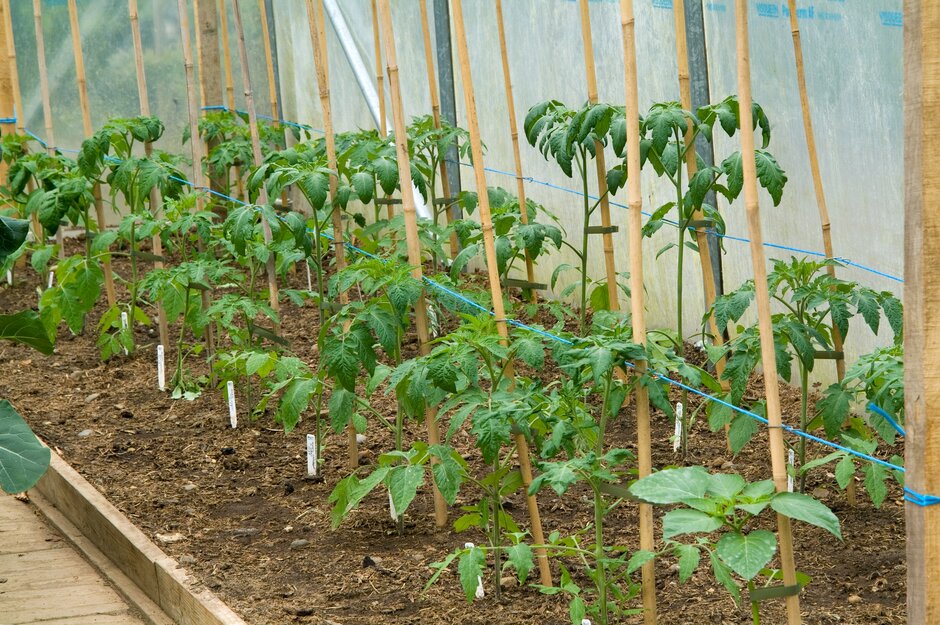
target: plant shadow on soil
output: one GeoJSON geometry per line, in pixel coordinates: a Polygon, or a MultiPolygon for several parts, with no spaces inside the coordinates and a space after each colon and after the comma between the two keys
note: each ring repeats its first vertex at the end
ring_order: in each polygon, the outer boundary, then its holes
{"type": "MultiPolygon", "coordinates": [[[[92,334],[104,306],[100,303],[79,337],[61,329],[54,356],[45,357],[18,345],[0,345],[0,397],[10,399],[36,432],[183,567],[254,625],[301,623],[329,625],[365,624],[562,625],[570,622],[565,599],[545,596],[528,587],[510,586],[498,605],[489,597],[468,605],[460,589],[455,567],[426,592],[421,592],[435,563],[466,541],[485,543],[484,536],[435,529],[431,496],[426,485],[408,511],[405,535],[398,537],[383,492],[368,497],[337,530],[331,530],[328,494],[345,474],[345,435],[328,438],[321,482],[307,480],[304,433],[313,432],[311,412],[288,436],[268,416],[248,423],[243,395],[239,397],[241,428],[229,429],[227,405],[220,390],[210,389],[194,401],[174,400],[156,388],[156,328],[136,328],[137,354],[100,363],[92,334]]],[[[845,539],[842,543],[820,529],[795,522],[796,567],[813,578],[801,596],[805,624],[905,624],[904,496],[894,483],[882,509],[875,510],[862,492],[858,508],[851,508],[824,469],[812,475],[808,487],[839,515],[845,539]]],[[[674,562],[667,558],[656,562],[659,622],[675,625],[750,623],[749,606],[737,607],[704,566],[685,584],[679,584],[674,562]]],[[[736,458],[727,453],[723,433],[713,434],[700,419],[691,433],[692,461],[715,471],[736,471],[752,481],[771,476],[766,436],[760,433],[736,458]]],[[[575,487],[562,499],[545,490],[538,498],[545,530],[571,534],[591,522],[590,494],[575,487]]],[[[316,312],[284,303],[283,327],[294,351],[308,363],[315,363],[316,312]]],[[[638,548],[636,505],[627,502],[611,513],[607,543],[638,548]]],[[[661,467],[682,462],[671,449],[672,422],[654,411],[653,465],[661,467]]],[[[39,278],[31,272],[14,287],[0,286],[0,312],[9,313],[34,300],[39,278]]],[[[611,445],[636,449],[632,408],[627,405],[610,429],[611,445]]],[[[360,452],[363,466],[393,446],[391,434],[373,426],[360,452]]],[[[762,605],[763,623],[782,623],[786,618],[780,599],[762,605]]],[[[479,457],[466,430],[455,435],[455,447],[476,465],[479,457]]],[[[785,387],[784,414],[798,415],[799,391],[785,387]]],[[[523,528],[527,525],[524,499],[517,494],[509,509],[523,528]]],[[[457,518],[460,504],[473,504],[478,493],[466,486],[450,516],[457,518]]],[[[383,395],[376,398],[379,409],[391,415],[395,400],[383,395]]],[[[424,437],[423,425],[410,423],[407,441],[424,437]]],[[[115,272],[129,276],[127,266],[116,260],[115,272]]],[[[303,288],[304,277],[292,276],[293,288],[303,288]]],[[[753,380],[753,396],[761,395],[761,387],[753,380]]],[[[623,622],[643,622],[638,615],[623,622]]]]}

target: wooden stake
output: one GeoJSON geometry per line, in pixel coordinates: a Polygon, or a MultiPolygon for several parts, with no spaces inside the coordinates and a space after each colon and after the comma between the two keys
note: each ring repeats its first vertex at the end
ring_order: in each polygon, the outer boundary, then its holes
{"type": "MultiPolygon", "coordinates": [[[[683,110],[692,111],[692,104],[684,0],[673,2],[680,101],[683,110]]],[[[700,226],[695,229],[695,234],[699,255],[706,306],[711,309],[717,297],[716,281],[712,265],[711,252],[705,227],[700,226]]],[[[697,171],[697,155],[694,147],[688,149],[692,144],[692,126],[687,129],[684,139],[687,147],[686,162],[688,181],[697,171]]],[[[724,342],[724,336],[718,327],[714,315],[710,315],[708,320],[714,346],[721,346],[724,342]]],[[[730,383],[722,378],[727,360],[722,356],[715,364],[716,374],[722,389],[726,392],[730,389],[730,383]]],[[[693,213],[693,220],[702,221],[705,215],[700,209],[693,213]]],[[[727,450],[731,450],[730,440],[726,436],[731,427],[727,424],[725,428],[727,450]]]]}
{"type": "MultiPolygon", "coordinates": [[[[9,7],[6,3],[0,5],[0,44],[3,44],[4,60],[0,65],[0,117],[10,119],[18,117],[22,114],[16,102],[15,95],[15,79],[16,69],[14,64],[15,56],[11,59],[9,52],[12,47],[12,31],[6,27],[8,22],[12,20],[12,16],[8,21],[9,7]]],[[[3,134],[13,134],[16,130],[16,122],[3,124],[3,134]]],[[[0,178],[6,180],[7,167],[6,163],[0,162],[0,178]]]]}
{"type": "MultiPolygon", "coordinates": [[[[793,44],[804,128],[811,171],[820,220],[824,250],[828,260],[834,258],[834,251],[831,234],[831,225],[823,186],[816,145],[806,83],[804,61],[795,0],[788,0],[789,18],[793,44]]],[[[839,355],[835,361],[838,382],[842,382],[845,376],[846,369],[844,357],[843,338],[837,325],[833,322],[831,330],[834,351],[839,355]]],[[[857,505],[857,498],[855,480],[850,480],[846,489],[847,501],[853,506],[857,505]]],[[[837,273],[834,265],[828,265],[827,270],[828,275],[835,279],[837,273]]]]}
{"type": "MultiPolygon", "coordinates": [[[[382,46],[381,41],[378,10],[376,4],[376,0],[371,1],[372,12],[375,67],[377,91],[377,95],[379,102],[379,128],[380,134],[383,138],[388,136],[387,119],[387,115],[384,80],[384,72],[382,68],[382,46]]],[[[394,206],[390,202],[387,206],[387,218],[391,221],[394,217],[394,206]]],[[[386,199],[392,196],[386,195],[386,199]]]]}
{"type": "MultiPolygon", "coordinates": [[[[433,121],[436,129],[441,129],[441,107],[434,62],[426,0],[419,0],[420,13],[427,70],[433,121]]],[[[450,182],[447,173],[446,155],[441,155],[440,166],[439,166],[443,198],[451,198],[450,182]]],[[[459,246],[456,232],[452,231],[450,237],[450,248],[452,259],[459,253],[459,246]]],[[[445,214],[448,225],[452,220],[452,206],[448,205],[445,214]]],[[[433,206],[434,188],[430,189],[432,210],[436,210],[433,206]]]]}
{"type": "MultiPolygon", "coordinates": [[[[496,13],[507,105],[512,143],[518,195],[520,206],[521,222],[528,225],[528,216],[526,194],[522,165],[519,136],[508,55],[508,51],[502,6],[502,0],[496,0],[496,13]]],[[[530,283],[535,282],[534,269],[533,263],[529,252],[524,250],[527,279],[530,283]]],[[[538,293],[533,289],[531,293],[531,303],[538,303],[538,293]]]]}
{"type": "MultiPolygon", "coordinates": [[[[17,59],[13,26],[13,18],[10,6],[10,0],[2,0],[2,11],[6,17],[4,24],[7,49],[7,61],[10,74],[10,78],[16,121],[15,127],[18,134],[25,135],[25,118],[18,72],[17,59]]],[[[37,213],[30,216],[34,235],[38,243],[44,242],[46,238],[37,213]]],[[[33,185],[31,181],[28,186],[29,192],[33,190],[33,185]]]]}
{"type": "MultiPolygon", "coordinates": [[[[588,101],[592,104],[598,103],[598,94],[596,73],[593,48],[589,6],[589,0],[579,0],[588,92],[588,101]]],[[[600,198],[600,207],[602,226],[608,229],[611,225],[609,197],[606,176],[607,172],[603,144],[598,141],[595,144],[595,160],[597,171],[598,194],[600,198]]],[[[616,269],[613,246],[613,236],[611,232],[606,232],[602,235],[607,282],[607,287],[610,309],[617,312],[620,308],[616,269]]],[[[588,227],[587,222],[584,227],[588,227]]]]}
{"type": "Polygon", "coordinates": [[[267,76],[269,91],[269,99],[271,107],[271,116],[273,117],[275,126],[279,128],[279,109],[273,58],[266,5],[265,0],[258,0],[259,11],[261,20],[262,38],[266,64],[267,76]]]}
{"type": "MultiPolygon", "coordinates": [[[[186,0],[178,0],[178,7],[187,91],[187,96],[193,168],[193,190],[197,192],[196,201],[196,212],[204,210],[204,200],[202,193],[206,187],[204,174],[202,166],[203,154],[203,144],[199,139],[198,123],[200,118],[199,107],[197,101],[192,46],[190,38],[190,26],[186,0]]],[[[207,348],[209,361],[213,358],[215,349],[213,327],[207,324],[206,329],[207,348]]],[[[201,300],[203,311],[209,307],[209,296],[206,291],[202,291],[201,300]]],[[[200,239],[200,251],[203,244],[200,239]]],[[[213,371],[212,380],[214,381],[215,375],[213,371]]]]}
{"type": "MultiPolygon", "coordinates": [[[[620,0],[625,73],[627,152],[628,188],[628,231],[629,239],[632,329],[634,342],[643,345],[647,343],[645,314],[642,242],[642,220],[641,167],[639,125],[639,111],[634,9],[632,0],[620,0]]],[[[645,385],[636,384],[637,447],[638,469],[640,478],[650,475],[652,468],[649,397],[645,385]]],[[[655,625],[657,616],[654,564],[650,562],[642,567],[642,599],[644,610],[644,624],[655,625]]],[[[654,551],[653,512],[650,504],[640,503],[639,510],[640,549],[654,551]]],[[[637,376],[645,375],[646,367],[645,361],[637,361],[636,366],[637,376]]]]}
{"type": "MultiPolygon", "coordinates": [[[[414,194],[411,175],[405,120],[401,95],[395,41],[389,0],[378,0],[379,16],[382,31],[387,68],[398,165],[409,262],[413,266],[412,276],[423,285],[422,265],[414,194]]],[[[419,341],[419,350],[422,355],[430,353],[430,343],[425,292],[423,288],[415,306],[415,323],[419,341]]],[[[447,525],[447,505],[436,484],[432,481],[436,526],[441,528],[447,525]]],[[[425,416],[429,446],[441,443],[436,409],[428,409],[425,416]]],[[[440,461],[432,457],[432,462],[440,461]]]]}
{"type": "MultiPolygon", "coordinates": [[[[314,57],[324,128],[328,166],[333,172],[337,171],[337,159],[330,93],[327,50],[325,36],[325,26],[322,11],[322,3],[318,8],[314,3],[320,0],[307,0],[308,21],[314,57]]],[[[334,254],[337,271],[341,271],[346,266],[344,233],[341,210],[336,198],[338,183],[336,176],[330,176],[330,197],[333,204],[332,217],[334,254]]],[[[354,426],[350,423],[347,428],[348,470],[353,471],[359,467],[358,445],[354,426]]],[[[344,290],[339,297],[341,306],[349,303],[348,295],[344,290]]]]}
{"type": "MultiPolygon", "coordinates": [[[[778,492],[787,492],[787,474],[777,371],[766,263],[763,247],[763,238],[760,221],[753,126],[748,24],[748,0],[736,0],[736,29],[738,85],[741,132],[741,148],[744,184],[744,197],[747,215],[757,306],[768,423],[771,461],[774,482],[778,492]]],[[[793,544],[789,518],[779,513],[777,517],[781,565],[785,586],[796,585],[793,544]]],[[[787,618],[788,625],[801,624],[799,595],[786,596],[787,618]]]]}
{"type": "MultiPolygon", "coordinates": [[[[908,0],[904,5],[904,35],[905,203],[904,339],[905,367],[905,484],[913,492],[940,496],[940,379],[940,307],[940,282],[935,277],[940,258],[937,233],[940,229],[940,164],[934,147],[940,138],[940,4],[926,0],[908,0]]],[[[907,622],[911,625],[930,625],[940,622],[940,516],[940,505],[923,506],[908,502],[906,506],[907,599],[907,622]]]]}
{"type": "MultiPolygon", "coordinates": [[[[34,22],[40,90],[42,104],[47,151],[49,155],[54,155],[56,151],[55,145],[54,126],[51,105],[51,100],[44,44],[41,7],[41,0],[33,0],[34,22]]],[[[64,240],[64,235],[60,226],[56,231],[56,243],[58,247],[58,258],[63,261],[65,257],[64,240]]]]}
{"type": "MultiPolygon", "coordinates": [[[[471,146],[471,151],[477,189],[481,224],[491,293],[498,332],[504,344],[508,344],[508,332],[503,297],[497,265],[493,227],[486,183],[483,153],[466,35],[461,0],[453,0],[453,9],[456,40],[471,146]]],[[[536,499],[532,497],[527,499],[534,542],[538,545],[545,545],[544,536],[536,499]]],[[[550,568],[544,547],[537,547],[536,551],[542,583],[546,585],[552,585],[550,568]]],[[[529,466],[529,450],[525,437],[517,437],[517,449],[521,467],[529,466]]],[[[523,476],[526,489],[531,483],[531,469],[528,470],[528,484],[523,468],[523,476]]],[[[511,362],[506,370],[511,370],[511,362]]]]}
{"type": "MultiPolygon", "coordinates": [[[[248,112],[253,154],[254,166],[259,167],[263,161],[256,112],[250,78],[247,52],[239,5],[239,0],[233,0],[233,7],[241,67],[242,79],[248,112]]],[[[269,290],[269,302],[272,309],[279,318],[280,310],[274,253],[268,256],[266,266],[269,290]]],[[[266,217],[262,216],[262,227],[265,243],[270,244],[273,238],[272,231],[266,217]]],[[[261,204],[269,204],[266,187],[262,185],[259,190],[259,200],[261,204]]],[[[275,326],[275,332],[279,334],[280,326],[279,321],[275,326]]]]}
{"type": "MultiPolygon", "coordinates": [[[[150,109],[139,22],[138,4],[136,0],[129,0],[129,13],[134,51],[140,110],[141,116],[150,116],[150,109]]],[[[160,341],[165,348],[169,346],[169,334],[167,317],[162,302],[156,301],[160,341]]],[[[155,186],[150,192],[150,208],[154,216],[158,215],[161,208],[161,200],[159,191],[155,186]]],[[[163,253],[162,242],[159,232],[152,237],[152,247],[154,255],[162,257],[163,253]]],[[[151,143],[147,142],[144,147],[148,158],[152,153],[153,148],[151,143]]],[[[155,269],[161,269],[165,266],[162,260],[155,260],[154,265],[155,269]]]]}
{"type": "Polygon", "coordinates": [[[195,54],[194,61],[198,62],[199,86],[199,102],[200,108],[207,105],[204,75],[204,68],[202,63],[203,53],[202,36],[199,21],[199,17],[200,9],[199,0],[192,0],[193,4],[194,27],[195,47],[195,54]]]}
{"type": "Polygon", "coordinates": [[[227,14],[227,9],[225,0],[218,0],[218,10],[220,22],[221,38],[223,54],[222,54],[224,69],[226,97],[227,107],[234,112],[236,105],[234,90],[232,63],[227,14]]]}
{"type": "MultiPolygon", "coordinates": [[[[94,134],[91,117],[87,91],[87,83],[81,41],[76,0],[68,0],[68,8],[79,97],[83,126],[83,133],[86,139],[94,134]]],[[[109,307],[115,307],[117,301],[110,259],[106,257],[103,263],[106,295],[109,307]]],[[[99,232],[103,232],[106,225],[100,184],[96,183],[93,188],[94,203],[99,232]]]]}

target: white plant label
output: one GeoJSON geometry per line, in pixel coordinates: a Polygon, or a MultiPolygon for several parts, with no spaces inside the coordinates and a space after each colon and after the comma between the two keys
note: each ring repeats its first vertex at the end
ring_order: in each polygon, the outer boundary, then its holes
{"type": "Polygon", "coordinates": [[[160,390],[162,391],[166,390],[165,371],[165,350],[163,344],[157,344],[157,365],[158,385],[160,390]]]}
{"type": "Polygon", "coordinates": [[[55,274],[53,274],[55,273],[50,271],[48,281],[47,288],[52,288],[53,286],[55,274]]]}
{"type": "Polygon", "coordinates": [[[230,423],[233,429],[237,428],[237,417],[234,388],[234,384],[231,380],[227,382],[228,405],[229,409],[230,423]]]}
{"type": "Polygon", "coordinates": [[[315,435],[307,434],[306,439],[307,465],[307,475],[315,477],[317,474],[317,444],[315,435]]]}
{"type": "MultiPolygon", "coordinates": [[[[128,329],[128,316],[127,312],[121,312],[121,326],[123,331],[126,332],[128,329]]],[[[125,355],[128,355],[128,350],[126,346],[123,349],[125,355]]]]}
{"type": "Polygon", "coordinates": [[[581,625],[592,625],[592,623],[590,620],[590,619],[585,618],[581,620],[581,625]]]}
{"type": "MultiPolygon", "coordinates": [[[[475,596],[477,599],[481,599],[485,597],[485,592],[481,576],[478,576],[478,584],[475,592],[475,596]]],[[[475,544],[471,542],[465,542],[465,549],[473,549],[475,546],[475,544]]]]}
{"type": "MultiPolygon", "coordinates": [[[[787,484],[789,492],[793,492],[794,488],[794,479],[792,474],[788,470],[787,484]]],[[[793,468],[795,464],[795,454],[793,449],[788,449],[788,462],[790,467],[793,468]]]]}
{"type": "Polygon", "coordinates": [[[683,404],[679,401],[676,406],[674,439],[673,442],[673,451],[676,452],[680,449],[683,430],[683,404]]]}
{"type": "Polygon", "coordinates": [[[6,279],[9,285],[12,286],[13,284],[13,277],[12,273],[9,269],[6,273],[6,279]]]}
{"type": "Polygon", "coordinates": [[[399,516],[393,500],[390,490],[388,493],[389,507],[390,516],[393,521],[398,522],[399,516]]]}
{"type": "Polygon", "coordinates": [[[312,291],[312,279],[311,274],[310,267],[309,263],[305,263],[306,273],[306,277],[307,281],[308,291],[312,291]]]}

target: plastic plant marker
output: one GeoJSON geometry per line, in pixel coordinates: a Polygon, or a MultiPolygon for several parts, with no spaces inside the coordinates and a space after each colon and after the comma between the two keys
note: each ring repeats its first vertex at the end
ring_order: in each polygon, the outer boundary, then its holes
{"type": "Polygon", "coordinates": [[[233,429],[237,428],[237,415],[234,388],[234,382],[230,380],[226,384],[227,392],[228,406],[229,410],[230,424],[233,429]]]}
{"type": "Polygon", "coordinates": [[[678,452],[681,446],[681,442],[683,434],[683,404],[679,401],[676,405],[675,424],[673,446],[673,451],[678,452]]]}
{"type": "Polygon", "coordinates": [[[317,440],[315,435],[311,434],[306,434],[307,476],[316,477],[317,475],[317,465],[318,461],[317,454],[317,440]]]}
{"type": "Polygon", "coordinates": [[[163,344],[158,344],[156,349],[157,355],[157,364],[158,386],[161,391],[166,391],[165,366],[165,348],[163,344]]]}
{"type": "Polygon", "coordinates": [[[11,271],[7,269],[6,274],[6,278],[8,285],[12,286],[13,284],[13,276],[11,271]]]}
{"type": "Polygon", "coordinates": [[[309,262],[305,263],[306,274],[307,286],[307,290],[311,292],[313,291],[312,279],[309,262]]]}
{"type": "MultiPolygon", "coordinates": [[[[53,287],[55,275],[54,272],[50,272],[48,278],[47,284],[47,288],[51,288],[53,287]]],[[[12,278],[11,280],[10,279],[12,285],[12,278]]]]}
{"type": "MultiPolygon", "coordinates": [[[[791,470],[795,467],[795,452],[792,448],[788,450],[788,465],[791,470]]],[[[788,470],[787,484],[787,488],[788,492],[793,492],[794,488],[794,478],[792,474],[788,470]]]]}
{"type": "MultiPolygon", "coordinates": [[[[128,316],[127,312],[123,311],[121,313],[121,326],[122,332],[128,332],[128,316]]],[[[126,345],[123,349],[125,356],[129,353],[126,345]]]]}

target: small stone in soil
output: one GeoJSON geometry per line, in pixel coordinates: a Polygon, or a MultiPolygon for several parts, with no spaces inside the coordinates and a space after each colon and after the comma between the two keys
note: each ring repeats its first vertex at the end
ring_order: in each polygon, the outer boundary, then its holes
{"type": "Polygon", "coordinates": [[[206,586],[212,589],[217,589],[221,587],[222,583],[218,579],[214,578],[209,578],[206,583],[206,586]]]}
{"type": "Polygon", "coordinates": [[[261,531],[257,528],[249,527],[247,528],[239,528],[234,531],[234,535],[238,537],[244,537],[258,535],[261,531]]]}
{"type": "Polygon", "coordinates": [[[196,485],[191,483],[187,483],[182,487],[184,491],[190,492],[196,489],[197,487],[196,485]]]}
{"type": "Polygon", "coordinates": [[[90,403],[96,400],[102,394],[99,392],[95,392],[97,393],[92,393],[86,396],[85,401],[85,403],[90,403]]]}
{"type": "Polygon", "coordinates": [[[357,432],[356,436],[356,440],[357,444],[363,444],[366,442],[367,438],[364,434],[358,434],[357,432]]]}
{"type": "Polygon", "coordinates": [[[94,430],[90,429],[85,429],[78,433],[78,436],[83,438],[91,436],[94,432],[94,430]]]}
{"type": "Polygon", "coordinates": [[[231,455],[235,454],[235,449],[232,447],[222,447],[220,451],[222,455],[231,455]]]}
{"type": "Polygon", "coordinates": [[[828,490],[824,488],[818,488],[813,490],[812,496],[817,499],[826,499],[830,494],[828,490]]]}
{"type": "Polygon", "coordinates": [[[304,539],[298,539],[291,542],[290,547],[292,549],[299,549],[308,545],[311,541],[304,539]]]}
{"type": "Polygon", "coordinates": [[[290,614],[301,617],[313,615],[315,609],[307,607],[295,607],[291,608],[287,608],[286,611],[290,614]]]}
{"type": "Polygon", "coordinates": [[[284,482],[284,493],[285,495],[289,495],[293,493],[295,489],[292,483],[288,482],[284,482]]]}
{"type": "Polygon", "coordinates": [[[134,417],[133,413],[132,412],[127,410],[124,410],[120,412],[120,417],[124,419],[133,419],[134,417]]]}
{"type": "Polygon", "coordinates": [[[363,568],[374,567],[377,565],[376,561],[368,555],[363,558],[362,566],[363,568]]]}
{"type": "Polygon", "coordinates": [[[183,534],[178,532],[170,534],[155,534],[158,541],[164,544],[170,544],[178,542],[184,540],[183,534]]]}
{"type": "Polygon", "coordinates": [[[195,564],[196,560],[194,557],[188,555],[184,555],[178,558],[178,562],[183,565],[190,565],[195,564]]]}
{"type": "Polygon", "coordinates": [[[848,597],[847,601],[851,604],[855,604],[859,603],[863,600],[862,599],[859,595],[853,594],[848,597]]]}

